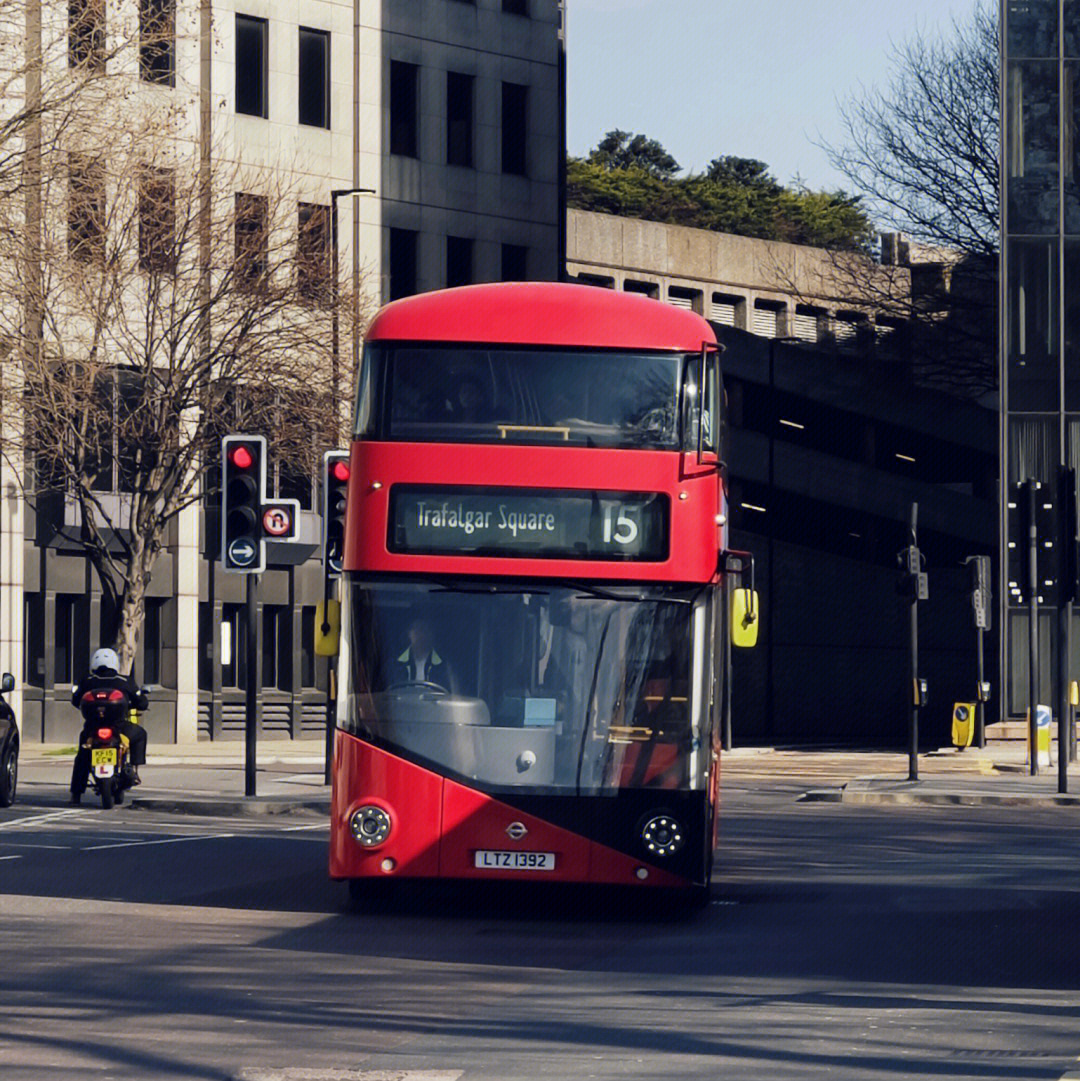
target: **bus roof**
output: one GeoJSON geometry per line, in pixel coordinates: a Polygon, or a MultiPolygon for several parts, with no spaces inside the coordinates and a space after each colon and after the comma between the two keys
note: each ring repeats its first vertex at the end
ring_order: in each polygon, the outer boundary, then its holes
{"type": "Polygon", "coordinates": [[[645,297],[587,285],[531,282],[472,285],[416,295],[390,303],[377,314],[366,335],[366,341],[419,341],[686,351],[696,351],[717,339],[706,321],[697,314],[645,297]]]}

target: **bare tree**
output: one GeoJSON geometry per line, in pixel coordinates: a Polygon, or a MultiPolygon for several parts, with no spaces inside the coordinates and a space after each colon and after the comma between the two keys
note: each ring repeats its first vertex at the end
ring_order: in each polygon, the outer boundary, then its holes
{"type": "MultiPolygon", "coordinates": [[[[941,38],[919,33],[892,50],[886,87],[864,89],[840,107],[846,138],[841,145],[823,144],[833,165],[849,180],[879,224],[896,232],[884,237],[882,263],[833,253],[828,272],[830,295],[849,298],[851,304],[875,315],[879,326],[889,328],[884,355],[905,360],[912,378],[920,384],[977,399],[996,389],[996,288],[999,217],[998,11],[985,0],[977,0],[968,18],[953,20],[951,33],[941,38]]],[[[785,279],[784,285],[799,294],[797,283],[785,279]]]]}
{"type": "MultiPolygon", "coordinates": [[[[212,154],[208,169],[185,132],[185,112],[103,101],[97,122],[71,134],[64,149],[46,157],[40,180],[41,221],[5,230],[0,250],[0,335],[18,360],[19,381],[7,380],[7,393],[21,398],[21,423],[7,428],[2,452],[24,471],[26,498],[83,548],[97,574],[108,609],[116,613],[115,642],[125,669],[130,665],[144,617],[146,590],[172,521],[205,493],[205,467],[217,461],[221,432],[234,424],[272,436],[274,456],[296,474],[312,476],[317,453],[335,443],[339,403],[331,401],[330,369],[331,311],[329,209],[303,203],[286,170],[251,169],[212,154]]],[[[340,309],[348,332],[352,305],[346,295],[340,309]]]]}
{"type": "Polygon", "coordinates": [[[969,18],[953,21],[951,37],[937,39],[919,33],[891,52],[891,78],[886,89],[867,89],[847,102],[840,111],[847,139],[842,146],[824,145],[832,163],[862,193],[878,219],[922,242],[955,249],[971,255],[991,256],[997,251],[999,223],[999,31],[996,5],[977,0],[969,18]]]}

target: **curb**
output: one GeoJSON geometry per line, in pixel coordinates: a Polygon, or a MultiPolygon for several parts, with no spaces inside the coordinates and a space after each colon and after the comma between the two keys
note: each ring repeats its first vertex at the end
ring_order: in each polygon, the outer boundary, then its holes
{"type": "Polygon", "coordinates": [[[842,790],[841,803],[853,805],[913,805],[917,804],[943,806],[1016,806],[1037,807],[1080,806],[1080,795],[1069,794],[1012,792],[992,793],[957,790],[949,791],[936,791],[918,788],[919,782],[900,782],[882,778],[860,778],[848,783],[842,790]],[[912,786],[904,789],[874,789],[871,785],[882,784],[906,784],[912,786]]]}
{"type": "Polygon", "coordinates": [[[313,814],[329,816],[331,800],[318,798],[306,799],[273,796],[242,798],[145,796],[132,798],[128,804],[134,809],[212,817],[261,817],[300,814],[313,814]]]}
{"type": "Polygon", "coordinates": [[[843,802],[844,789],[841,787],[832,788],[810,789],[800,795],[797,799],[798,802],[827,802],[838,803],[843,802]]]}

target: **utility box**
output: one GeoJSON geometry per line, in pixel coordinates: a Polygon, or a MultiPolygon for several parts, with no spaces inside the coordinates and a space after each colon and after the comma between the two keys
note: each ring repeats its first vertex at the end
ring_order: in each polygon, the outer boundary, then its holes
{"type": "Polygon", "coordinates": [[[958,748],[963,749],[971,746],[973,741],[975,722],[976,707],[975,703],[965,702],[956,702],[953,707],[952,716],[952,742],[958,748]]]}

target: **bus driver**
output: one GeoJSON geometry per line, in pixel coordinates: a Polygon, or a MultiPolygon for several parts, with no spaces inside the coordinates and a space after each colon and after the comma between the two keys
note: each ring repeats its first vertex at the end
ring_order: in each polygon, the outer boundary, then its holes
{"type": "Polygon", "coordinates": [[[409,645],[398,657],[394,664],[394,671],[391,683],[395,685],[411,683],[432,683],[452,692],[456,682],[448,664],[435,648],[435,632],[430,618],[424,614],[418,613],[412,617],[407,630],[409,645]]]}

